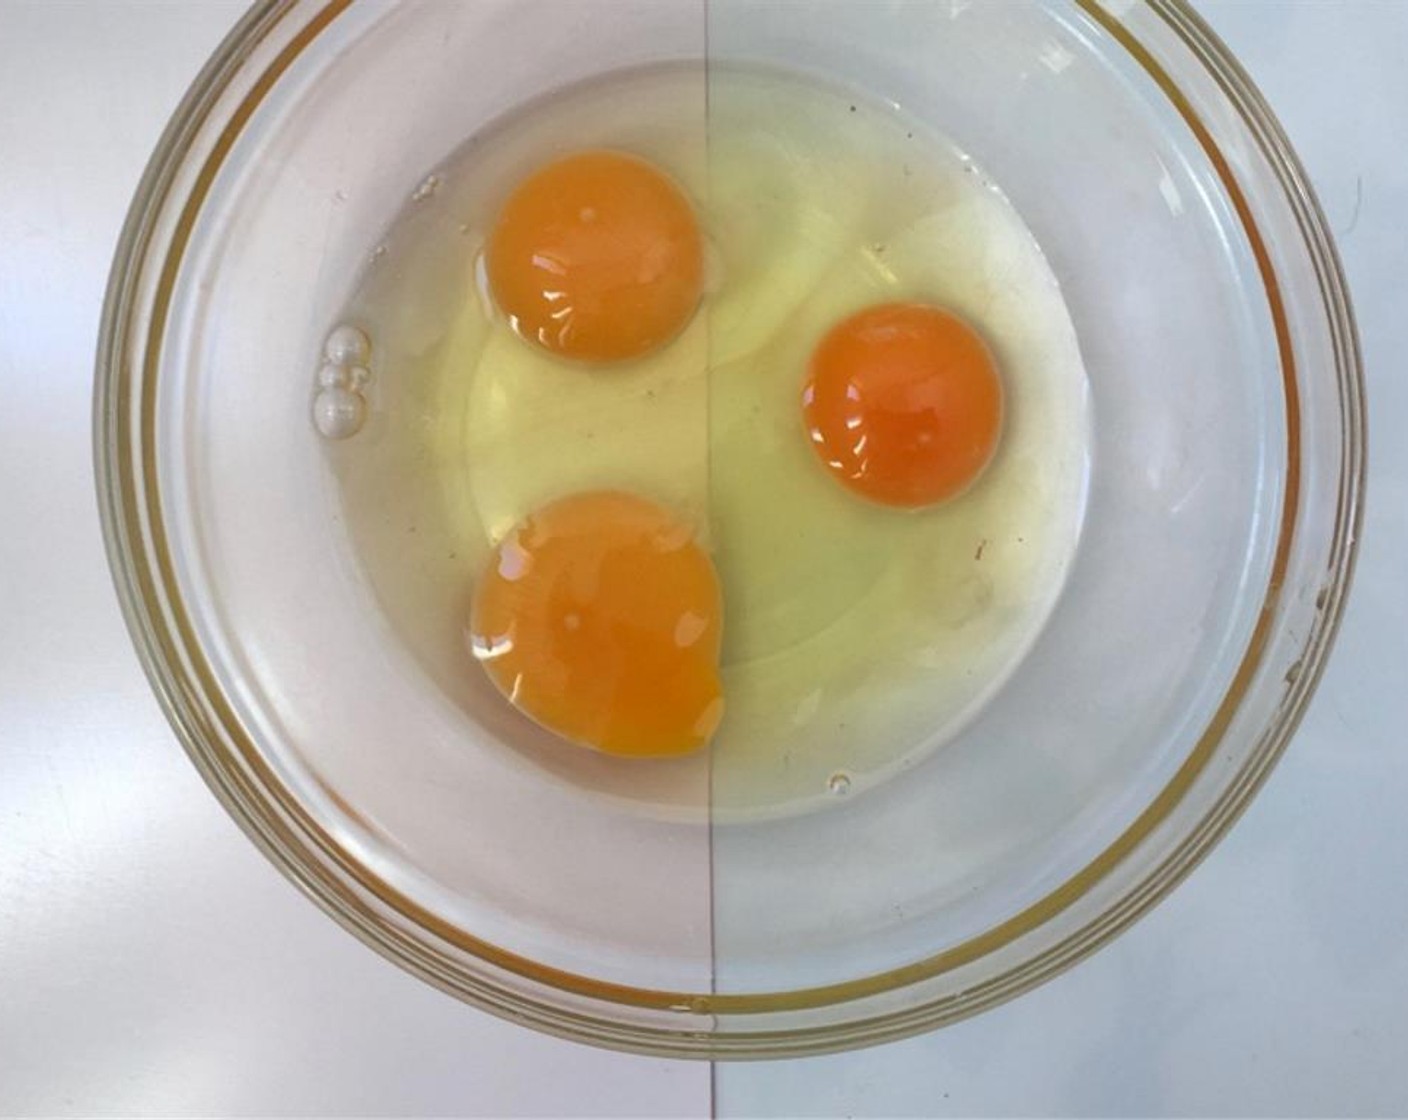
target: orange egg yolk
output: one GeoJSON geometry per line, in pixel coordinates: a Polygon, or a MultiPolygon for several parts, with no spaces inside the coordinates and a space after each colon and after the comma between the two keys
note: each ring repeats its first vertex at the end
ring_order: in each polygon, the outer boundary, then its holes
{"type": "Polygon", "coordinates": [[[708,742],[724,711],[718,672],[722,606],[719,581],[709,556],[695,543],[690,527],[650,501],[619,492],[592,492],[561,499],[533,513],[499,544],[475,590],[470,627],[471,647],[498,690],[536,722],[568,740],[617,755],[664,756],[687,753],[708,742]]]}
{"type": "Polygon", "coordinates": [[[917,507],[944,501],[964,491],[982,472],[994,454],[1003,421],[1003,389],[993,356],[977,332],[957,316],[936,307],[914,303],[896,303],[870,307],[839,323],[823,338],[813,354],[803,392],[803,415],[813,447],[828,471],[851,490],[872,501],[890,506],[917,507]]]}
{"type": "Polygon", "coordinates": [[[590,362],[613,362],[641,356],[669,342],[688,322],[700,301],[704,274],[702,238],[689,200],[669,177],[642,159],[614,151],[586,151],[546,165],[519,184],[503,207],[489,237],[485,264],[493,298],[521,336],[560,356],[590,362]]]}

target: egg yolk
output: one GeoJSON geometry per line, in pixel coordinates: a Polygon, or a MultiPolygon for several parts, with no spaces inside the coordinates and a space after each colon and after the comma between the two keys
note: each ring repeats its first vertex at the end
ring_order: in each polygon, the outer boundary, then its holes
{"type": "Polygon", "coordinates": [[[667,343],[687,324],[700,300],[703,283],[703,249],[699,228],[688,199],[669,177],[642,159],[614,151],[586,151],[550,163],[521,182],[508,198],[491,232],[486,253],[487,274],[493,298],[521,336],[563,357],[593,362],[613,362],[643,355],[667,343]]]}
{"type": "Polygon", "coordinates": [[[943,501],[964,491],[982,472],[994,454],[1003,420],[1003,389],[994,358],[980,335],[960,318],[940,308],[914,303],[876,305],[847,318],[829,331],[813,353],[803,392],[803,416],[814,449],[831,474],[860,496],[888,506],[919,507],[943,501]]]}
{"type": "Polygon", "coordinates": [[[496,549],[474,592],[470,629],[471,648],[501,694],[537,722],[565,739],[622,756],[663,756],[687,753],[709,741],[724,711],[718,672],[722,607],[719,581],[709,556],[694,542],[691,528],[652,502],[620,492],[592,492],[565,498],[541,508],[512,530],[496,549]]]}

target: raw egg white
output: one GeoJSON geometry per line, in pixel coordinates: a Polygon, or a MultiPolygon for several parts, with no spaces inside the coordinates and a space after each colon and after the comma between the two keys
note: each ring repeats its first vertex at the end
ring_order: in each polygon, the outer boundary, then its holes
{"type": "MultiPolygon", "coordinates": [[[[408,204],[343,316],[366,327],[379,360],[377,412],[357,439],[329,445],[353,541],[394,631],[471,721],[506,727],[491,710],[524,674],[576,673],[599,696],[604,664],[651,663],[671,648],[681,611],[649,612],[630,596],[656,579],[629,526],[638,514],[676,544],[699,578],[659,577],[704,625],[686,701],[662,716],[643,692],[610,741],[624,753],[672,753],[708,739],[714,816],[786,813],[855,795],[948,740],[1018,665],[1053,604],[1079,535],[1086,465],[1085,380],[1074,333],[1052,273],[1014,209],[952,145],[892,108],[775,73],[714,67],[703,85],[697,70],[650,70],[562,95],[486,133],[441,167],[435,196],[408,204]],[[847,373],[827,373],[827,340],[884,306],[922,307],[929,345],[970,359],[961,412],[971,447],[939,470],[919,432],[886,428],[880,409],[847,411],[847,373]],[[523,610],[518,560],[571,569],[564,536],[541,530],[574,510],[598,526],[572,547],[602,555],[624,548],[609,594],[586,593],[558,618],[535,617],[506,654],[495,644],[506,610],[523,610]],[[605,221],[639,244],[650,265],[613,278],[591,239],[605,221]],[[840,441],[869,427],[873,445],[833,454],[840,441]],[[599,194],[596,184],[620,172],[638,184],[599,194]],[[892,450],[861,470],[867,449],[888,439],[892,450]],[[653,719],[661,731],[656,752],[638,735],[653,719]],[[708,608],[706,569],[717,579],[718,613],[708,608]],[[546,639],[573,616],[579,629],[546,639]],[[572,665],[557,664],[567,636],[572,665]],[[637,201],[612,211],[607,196],[637,201]],[[635,631],[621,619],[654,619],[635,631]]],[[[612,770],[566,762],[555,771],[620,797],[669,801],[668,785],[622,761],[612,770]]],[[[528,714],[566,739],[604,746],[599,705],[573,708],[545,694],[528,714]]]]}

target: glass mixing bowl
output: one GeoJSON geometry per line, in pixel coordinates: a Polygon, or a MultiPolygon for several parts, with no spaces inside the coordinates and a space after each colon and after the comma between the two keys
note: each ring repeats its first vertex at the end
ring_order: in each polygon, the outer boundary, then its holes
{"type": "Polygon", "coordinates": [[[1323,666],[1347,591],[1363,494],[1364,403],[1353,319],[1334,248],[1305,176],[1265,104],[1225,48],[1179,0],[1087,0],[744,3],[739,0],[504,0],[403,6],[369,0],[286,0],[258,4],[222,44],[178,110],[144,177],[118,250],[100,340],[96,395],[96,464],[109,555],[134,641],[175,729],[216,795],[276,864],[335,918],[386,956],[456,996],[519,1022],[597,1044],[692,1057],[773,1057],[869,1044],[944,1024],[1018,994],[1095,950],[1166,894],[1232,823],[1287,743],[1323,666]],[[582,751],[558,765],[503,746],[499,710],[439,690],[394,638],[350,548],[326,454],[308,418],[321,341],[391,217],[451,150],[514,107],[582,79],[666,61],[698,75],[701,136],[715,65],[763,62],[899,105],[966,149],[1012,199],[1059,277],[1086,361],[1093,431],[1081,543],[1055,610],[1015,673],[955,738],[895,779],[816,811],[742,821],[711,816],[708,761],[677,770],[637,768],[620,798],[621,770],[582,751]]]}

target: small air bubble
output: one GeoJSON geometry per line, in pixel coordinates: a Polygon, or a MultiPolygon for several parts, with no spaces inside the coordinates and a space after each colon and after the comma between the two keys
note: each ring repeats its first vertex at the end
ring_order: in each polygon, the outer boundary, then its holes
{"type": "Polygon", "coordinates": [[[327,361],[338,366],[358,366],[367,364],[370,354],[370,340],[364,332],[348,324],[340,324],[330,332],[325,341],[324,352],[327,361]]]}
{"type": "Polygon", "coordinates": [[[344,439],[356,434],[362,426],[366,415],[365,401],[359,394],[343,388],[324,388],[315,397],[313,408],[313,418],[318,431],[326,438],[336,440],[344,439]]]}
{"type": "Polygon", "coordinates": [[[411,195],[411,201],[416,202],[422,202],[432,197],[439,189],[442,183],[441,176],[432,173],[423,180],[411,195]]]}
{"type": "Polygon", "coordinates": [[[852,779],[845,771],[837,771],[830,776],[827,781],[827,790],[834,796],[841,797],[849,794],[852,787],[852,779]]]}
{"type": "Polygon", "coordinates": [[[320,368],[317,378],[318,387],[325,389],[339,388],[344,389],[349,388],[351,384],[351,376],[349,371],[345,366],[329,363],[320,368]]]}

